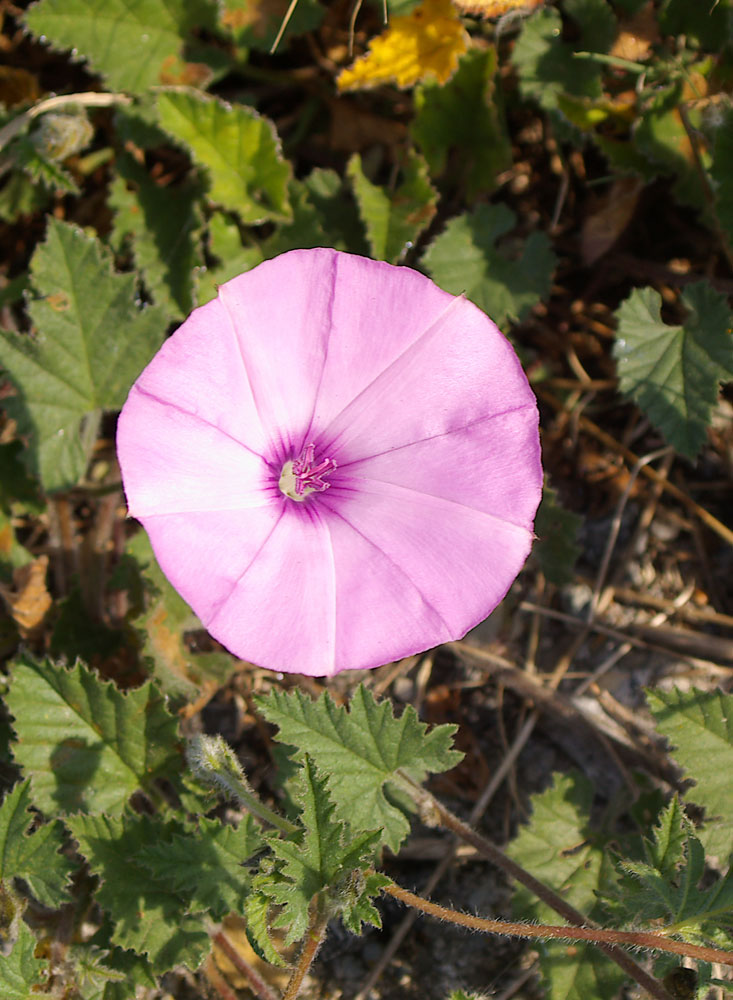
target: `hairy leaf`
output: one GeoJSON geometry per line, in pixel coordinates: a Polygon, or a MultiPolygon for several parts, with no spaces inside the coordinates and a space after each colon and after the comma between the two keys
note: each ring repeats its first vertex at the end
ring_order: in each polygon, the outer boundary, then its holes
{"type": "Polygon", "coordinates": [[[145,283],[155,302],[165,308],[168,315],[179,318],[187,316],[194,306],[193,281],[195,270],[202,262],[199,233],[201,222],[196,200],[199,193],[193,186],[164,187],[155,183],[147,172],[128,157],[119,157],[116,162],[117,172],[110,189],[110,204],[116,213],[113,225],[113,236],[118,250],[123,244],[126,237],[130,237],[136,265],[142,272],[145,283]]]}
{"type": "Polygon", "coordinates": [[[364,175],[360,154],[354,154],[347,167],[347,172],[352,181],[359,210],[367,232],[372,257],[396,264],[430,223],[436,212],[437,195],[428,178],[427,166],[422,157],[412,154],[403,166],[401,182],[391,189],[386,189],[374,184],[364,175]]]}
{"type": "MultiPolygon", "coordinates": [[[[280,863],[275,877],[269,874],[256,880],[259,890],[268,896],[281,909],[274,921],[274,926],[287,928],[286,943],[291,943],[302,938],[308,928],[311,901],[321,893],[328,890],[328,903],[346,913],[345,922],[361,931],[361,920],[380,926],[378,913],[364,896],[365,885],[360,885],[361,872],[372,862],[379,837],[379,832],[368,832],[352,837],[343,823],[334,819],[334,806],[328,793],[326,779],[319,776],[312,761],[307,755],[293,783],[295,800],[302,810],[300,820],[304,831],[297,839],[288,840],[272,837],[270,843],[274,856],[280,863]]],[[[372,883],[369,887],[377,892],[388,881],[385,877],[377,887],[372,883]]]]}
{"type": "Polygon", "coordinates": [[[544,233],[532,233],[517,252],[507,252],[496,247],[497,241],[514,227],[515,216],[504,204],[480,206],[472,212],[456,217],[449,222],[445,230],[429,247],[423,259],[428,272],[438,285],[454,294],[465,294],[481,308],[502,328],[513,321],[521,321],[536,304],[549,294],[555,262],[548,238],[544,233]]]}
{"type": "Polygon", "coordinates": [[[680,297],[688,312],[682,325],[668,325],[661,320],[661,295],[651,288],[635,289],[617,311],[618,334],[614,349],[622,392],[633,399],[679,452],[691,458],[695,457],[704,443],[721,380],[733,378],[733,338],[730,331],[731,315],[726,298],[706,283],[700,282],[686,287],[680,297]]]}
{"type": "Polygon", "coordinates": [[[156,882],[175,892],[183,891],[190,899],[189,912],[210,912],[215,919],[221,919],[229,912],[241,914],[250,888],[250,877],[243,864],[264,847],[264,840],[254,819],[247,813],[236,828],[216,820],[201,819],[196,829],[182,834],[175,834],[170,842],[152,844],[139,851],[135,859],[148,868],[156,882]]]}
{"type": "Polygon", "coordinates": [[[18,737],[13,754],[32,783],[34,801],[48,814],[81,810],[120,812],[132,793],[139,789],[148,789],[157,777],[176,775],[180,766],[177,745],[177,719],[167,711],[160,693],[149,682],[124,694],[112,683],[101,679],[80,662],[70,669],[23,654],[14,662],[7,702],[18,737]]]}
{"type": "Polygon", "coordinates": [[[337,706],[326,692],[315,702],[298,690],[289,695],[275,691],[257,701],[265,717],[279,727],[279,741],[295,746],[298,760],[309,754],[323,773],[328,775],[328,788],[336,807],[338,817],[348,823],[352,829],[365,831],[383,828],[383,841],[395,852],[409,831],[409,825],[402,810],[390,800],[391,787],[399,778],[399,770],[407,772],[413,780],[421,781],[426,772],[436,773],[448,770],[459,762],[463,755],[451,749],[455,725],[436,726],[429,732],[410,705],[398,719],[394,717],[391,704],[387,701],[377,703],[367,689],[360,686],[353,695],[349,709],[337,706]]]}
{"type": "Polygon", "coordinates": [[[93,71],[101,73],[113,89],[141,93],[150,87],[165,81],[165,68],[175,63],[182,50],[184,40],[194,26],[213,28],[215,7],[207,0],[80,0],[40,0],[27,11],[26,24],[30,31],[48,41],[56,48],[71,49],[76,57],[88,60],[93,71]]]}
{"type": "Polygon", "coordinates": [[[669,692],[658,690],[647,692],[647,698],[659,732],[671,742],[675,759],[696,783],[688,797],[706,807],[706,826],[696,833],[708,853],[714,855],[725,865],[733,849],[733,799],[730,793],[730,777],[733,767],[733,696],[719,691],[704,692],[693,688],[685,692],[675,689],[669,692]]]}
{"type": "Polygon", "coordinates": [[[30,457],[48,492],[73,486],[84,473],[96,435],[100,411],[120,409],[133,381],[163,339],[166,324],[164,314],[156,309],[140,310],[136,302],[135,276],[113,274],[108,256],[99,243],[74,226],[49,218],[46,241],[35,251],[30,269],[35,293],[27,308],[36,329],[36,337],[0,332],[0,364],[7,368],[19,395],[7,401],[23,432],[31,434],[33,446],[30,457]]]}
{"type": "MultiPolygon", "coordinates": [[[[613,873],[609,853],[588,828],[588,816],[593,794],[591,783],[581,776],[574,774],[556,778],[554,787],[532,798],[532,815],[529,823],[509,845],[507,853],[540,880],[549,885],[577,909],[594,919],[601,908],[595,893],[607,885],[613,873]]],[[[614,1000],[624,979],[623,973],[595,946],[582,944],[574,945],[571,958],[567,945],[559,942],[542,942],[538,947],[548,1000],[614,1000]]],[[[556,914],[526,889],[520,887],[515,894],[514,909],[519,917],[547,923],[558,923],[556,914]]]]}
{"type": "Polygon", "coordinates": [[[415,116],[411,128],[411,134],[423,152],[433,175],[443,176],[448,184],[465,188],[467,199],[472,200],[481,192],[492,192],[496,185],[496,176],[511,165],[511,150],[502,111],[500,91],[497,85],[497,56],[495,48],[472,49],[462,57],[455,75],[444,86],[428,81],[417,88],[415,94],[415,116]]]}
{"type": "Polygon", "coordinates": [[[287,189],[291,166],[282,157],[279,141],[272,124],[252,109],[242,105],[229,105],[215,98],[208,98],[194,91],[179,90],[161,92],[157,98],[161,126],[176,140],[189,149],[195,162],[205,170],[209,179],[209,195],[212,201],[239,214],[243,222],[254,225],[268,220],[285,221],[291,217],[287,189]]]}
{"type": "Polygon", "coordinates": [[[46,964],[43,960],[36,958],[34,953],[38,942],[27,924],[20,920],[18,937],[9,956],[3,958],[0,962],[0,988],[4,1000],[37,1000],[39,994],[34,988],[44,983],[46,964]]]}
{"type": "Polygon", "coordinates": [[[147,956],[155,972],[161,974],[182,963],[195,970],[209,951],[210,940],[199,916],[188,916],[189,894],[174,891],[151,876],[149,869],[139,861],[139,855],[153,843],[170,843],[176,830],[173,824],[143,816],[128,815],[121,817],[75,815],[67,819],[67,824],[78,842],[80,851],[87,860],[93,873],[100,876],[101,883],[95,895],[99,904],[116,918],[111,940],[122,948],[147,956]]]}
{"type": "Polygon", "coordinates": [[[28,810],[32,803],[29,784],[27,780],[16,785],[3,801],[0,807],[0,882],[17,877],[24,879],[34,896],[41,902],[50,907],[58,907],[68,900],[68,879],[73,866],[68,859],[59,853],[63,845],[64,835],[63,826],[59,823],[51,823],[41,826],[31,834],[27,833],[31,820],[28,810]]]}

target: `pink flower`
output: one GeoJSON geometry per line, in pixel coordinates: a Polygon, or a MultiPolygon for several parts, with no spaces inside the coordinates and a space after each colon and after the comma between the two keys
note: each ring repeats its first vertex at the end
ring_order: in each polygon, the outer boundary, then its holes
{"type": "Polygon", "coordinates": [[[416,271],[326,249],[286,252],[221,286],[217,299],[195,310],[163,347],[134,384],[120,418],[117,445],[130,514],[144,523],[163,571],[215,638],[237,655],[271,669],[320,676],[351,668],[370,668],[465,634],[499,604],[529,553],[542,480],[536,402],[513,349],[489,318],[468,300],[448,295],[416,271]]]}

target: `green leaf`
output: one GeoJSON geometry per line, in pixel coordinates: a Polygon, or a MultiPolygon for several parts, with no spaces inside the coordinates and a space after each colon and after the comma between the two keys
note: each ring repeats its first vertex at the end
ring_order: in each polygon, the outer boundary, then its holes
{"type": "Polygon", "coordinates": [[[159,345],[165,332],[165,316],[157,309],[140,310],[136,303],[134,274],[114,275],[108,256],[98,242],[71,225],[49,218],[46,241],[35,251],[30,269],[36,294],[27,307],[37,332],[36,337],[0,332],[0,363],[6,367],[20,395],[7,401],[23,432],[31,434],[34,443],[29,455],[48,492],[74,486],[84,473],[97,431],[101,411],[120,409],[133,381],[159,345]]]}
{"type": "Polygon", "coordinates": [[[270,936],[269,916],[271,907],[271,899],[263,892],[253,891],[247,896],[245,904],[246,935],[256,954],[262,959],[277,967],[285,967],[287,964],[276,948],[270,936]]]}
{"type": "Polygon", "coordinates": [[[729,109],[722,114],[715,130],[715,137],[713,155],[710,171],[716,189],[716,210],[719,221],[724,230],[728,240],[729,246],[733,247],[733,109],[729,109]]]}
{"type": "Polygon", "coordinates": [[[78,195],[79,189],[71,176],[57,162],[46,156],[28,136],[22,136],[13,143],[10,149],[10,153],[16,165],[22,169],[34,182],[42,184],[49,190],[78,195]]]}
{"type": "Polygon", "coordinates": [[[301,939],[308,929],[311,901],[318,895],[328,890],[327,905],[348,911],[347,921],[361,929],[359,914],[367,913],[366,921],[380,926],[379,916],[370,903],[365,910],[361,891],[357,891],[355,900],[351,900],[352,884],[358,884],[358,873],[372,863],[380,833],[372,831],[349,838],[346,825],[334,819],[334,806],[327,791],[327,780],[319,775],[312,761],[307,755],[293,783],[294,799],[302,808],[300,819],[304,833],[296,840],[270,838],[270,845],[276,859],[281,863],[274,878],[270,873],[257,879],[257,887],[276,905],[282,908],[275,919],[274,926],[287,928],[286,945],[301,939]]]}
{"type": "MultiPolygon", "coordinates": [[[[608,885],[613,873],[609,852],[588,827],[588,816],[593,795],[591,783],[578,774],[556,776],[555,786],[532,798],[532,814],[530,822],[508,846],[507,853],[537,878],[549,885],[573,906],[593,919],[599,915],[600,907],[596,893],[608,885]]],[[[567,945],[559,942],[543,942],[538,944],[547,1000],[615,1000],[625,976],[597,947],[578,943],[570,957],[567,945]]],[[[546,923],[557,923],[556,914],[526,889],[520,887],[515,894],[514,910],[518,917],[546,923]]]]}
{"type": "Polygon", "coordinates": [[[71,49],[76,58],[87,59],[92,70],[103,75],[112,89],[140,93],[157,84],[164,82],[165,69],[174,65],[182,51],[185,38],[194,27],[214,29],[215,7],[206,0],[63,0],[39,0],[26,13],[26,25],[31,32],[49,42],[56,48],[71,49]]]}
{"type": "Polygon", "coordinates": [[[158,691],[149,682],[124,694],[112,683],[101,679],[79,662],[71,670],[47,660],[36,661],[26,653],[14,662],[7,702],[18,738],[13,754],[31,780],[35,803],[48,814],[78,810],[119,812],[136,789],[149,789],[156,778],[176,775],[180,768],[176,718],[169,714],[158,691]]]}
{"type": "Polygon", "coordinates": [[[264,847],[264,840],[254,819],[247,813],[236,828],[216,820],[201,819],[196,829],[175,835],[170,842],[153,844],[143,848],[136,857],[150,872],[156,882],[175,892],[183,892],[190,899],[189,912],[210,912],[217,921],[229,913],[241,914],[250,888],[250,877],[243,864],[264,847]]]}
{"type": "Polygon", "coordinates": [[[664,0],[659,9],[659,27],[662,34],[666,36],[684,35],[686,40],[694,39],[706,52],[718,52],[733,39],[733,21],[729,3],[723,0],[709,6],[692,4],[685,0],[664,0]]]}
{"type": "Polygon", "coordinates": [[[170,317],[181,318],[187,316],[194,306],[193,283],[196,268],[203,263],[199,235],[201,221],[197,203],[198,192],[191,184],[180,187],[160,186],[153,181],[147,171],[136,164],[131,157],[123,156],[116,161],[117,172],[110,189],[110,205],[116,213],[113,224],[113,240],[117,249],[130,237],[136,265],[142,272],[145,283],[155,302],[163,306],[170,317]]]}
{"type": "Polygon", "coordinates": [[[483,204],[472,212],[456,217],[449,222],[445,230],[429,247],[423,259],[426,268],[437,284],[452,294],[465,294],[491,317],[501,327],[506,327],[510,322],[522,320],[536,304],[549,294],[555,262],[548,237],[543,233],[531,233],[520,250],[508,253],[496,246],[497,241],[515,226],[515,215],[504,204],[490,205],[483,204]]]}
{"type": "Polygon", "coordinates": [[[16,877],[24,879],[34,896],[45,905],[53,908],[58,907],[68,900],[68,877],[74,866],[58,852],[63,846],[63,827],[59,822],[42,825],[31,834],[26,833],[31,822],[28,810],[32,803],[28,780],[16,785],[0,805],[0,882],[16,877]]]}
{"type": "Polygon", "coordinates": [[[413,154],[406,161],[402,168],[402,180],[391,190],[372,184],[363,171],[361,158],[358,153],[352,156],[347,167],[347,173],[352,182],[361,217],[367,232],[372,257],[396,264],[430,223],[436,212],[437,195],[428,178],[427,164],[420,156],[413,154]]]}
{"type": "Polygon", "coordinates": [[[718,857],[723,864],[727,863],[733,847],[733,799],[730,793],[730,775],[733,771],[733,696],[718,691],[704,692],[694,689],[684,692],[675,689],[669,692],[658,690],[647,692],[647,698],[658,729],[672,744],[674,757],[689,777],[697,782],[689,794],[692,800],[704,806],[706,811],[706,826],[696,833],[708,853],[718,857]]]}
{"type": "Polygon", "coordinates": [[[35,957],[35,949],[38,943],[33,933],[22,920],[19,925],[19,935],[10,955],[0,960],[0,988],[4,1000],[37,1000],[39,994],[34,988],[43,984],[45,980],[46,963],[35,957]]]}
{"type": "Polygon", "coordinates": [[[448,770],[460,761],[462,754],[451,749],[452,737],[456,729],[453,725],[436,726],[429,732],[410,705],[395,719],[389,701],[377,703],[369,691],[361,685],[353,694],[349,711],[335,704],[326,691],[316,702],[297,690],[290,695],[273,690],[266,698],[257,699],[265,718],[279,727],[279,741],[295,746],[298,761],[309,755],[323,773],[328,775],[328,788],[337,809],[337,815],[354,829],[365,831],[383,828],[383,841],[395,852],[410,830],[402,809],[389,800],[402,769],[415,781],[421,781],[427,772],[436,773],[448,770]]]}
{"type": "Polygon", "coordinates": [[[635,401],[676,450],[693,459],[704,443],[720,381],[733,378],[733,338],[730,331],[731,317],[726,298],[703,281],[685,287],[680,299],[689,312],[682,325],[666,325],[661,318],[661,296],[651,288],[635,289],[617,311],[618,334],[614,349],[621,391],[635,401]]]}
{"type": "Polygon", "coordinates": [[[583,522],[582,517],[566,509],[558,502],[557,491],[546,485],[543,491],[542,500],[538,509],[535,522],[535,530],[537,541],[533,549],[542,571],[548,582],[558,585],[566,584],[573,579],[573,568],[581,550],[577,537],[583,522]]]}
{"type": "Polygon", "coordinates": [[[266,221],[287,221],[292,215],[288,200],[287,189],[291,166],[282,156],[274,125],[252,109],[241,105],[229,105],[215,98],[208,98],[194,91],[175,90],[160,93],[158,97],[160,124],[174,139],[189,149],[195,162],[205,170],[209,179],[209,196],[213,202],[238,213],[244,223],[257,224],[266,221]]]}
{"type": "MultiPolygon", "coordinates": [[[[599,67],[593,61],[576,59],[573,53],[591,47],[597,40],[596,32],[591,29],[588,47],[582,34],[576,45],[572,45],[562,39],[562,21],[558,11],[550,8],[539,10],[527,19],[513,50],[512,61],[518,72],[520,91],[523,97],[534,100],[545,110],[557,111],[559,94],[565,93],[578,96],[597,97],[601,95],[599,67]]],[[[604,0],[597,0],[592,5],[599,17],[604,9],[610,10],[604,0]]],[[[584,19],[584,23],[587,28],[589,23],[584,19]]]]}
{"type": "Polygon", "coordinates": [[[511,165],[511,151],[501,104],[501,92],[497,84],[497,55],[494,46],[468,51],[461,59],[456,73],[443,86],[432,80],[417,87],[415,93],[415,114],[411,128],[411,135],[420,147],[434,176],[444,176],[450,164],[450,170],[445,180],[465,191],[470,202],[480,193],[489,193],[495,189],[497,175],[511,165]]]}
{"type": "Polygon", "coordinates": [[[189,895],[176,892],[153,878],[148,868],[139,861],[139,856],[153,843],[170,843],[176,829],[173,824],[145,816],[128,815],[121,817],[73,815],[66,821],[93,873],[100,876],[101,884],[96,893],[97,902],[114,918],[112,941],[121,947],[148,957],[154,971],[161,974],[182,963],[195,970],[209,951],[210,940],[199,916],[188,916],[189,895]]]}

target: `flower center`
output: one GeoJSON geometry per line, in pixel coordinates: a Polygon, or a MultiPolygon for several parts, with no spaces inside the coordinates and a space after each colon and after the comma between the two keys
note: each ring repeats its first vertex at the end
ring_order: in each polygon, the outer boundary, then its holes
{"type": "Polygon", "coordinates": [[[315,445],[311,443],[304,447],[297,459],[286,462],[283,467],[279,481],[279,488],[283,494],[293,500],[301,502],[305,500],[308,495],[314,492],[325,492],[331,485],[323,477],[329,474],[337,468],[337,463],[329,458],[323,459],[320,463],[316,463],[315,456],[315,445]]]}

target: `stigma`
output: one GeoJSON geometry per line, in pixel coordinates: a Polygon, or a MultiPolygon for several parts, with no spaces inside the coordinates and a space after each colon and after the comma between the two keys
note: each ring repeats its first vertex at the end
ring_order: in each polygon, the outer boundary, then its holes
{"type": "Polygon", "coordinates": [[[282,469],[278,485],[283,494],[293,500],[300,502],[304,501],[312,492],[323,492],[329,488],[331,484],[324,478],[337,468],[337,463],[328,457],[317,463],[315,456],[315,445],[311,443],[306,445],[296,459],[286,462],[282,469]]]}

